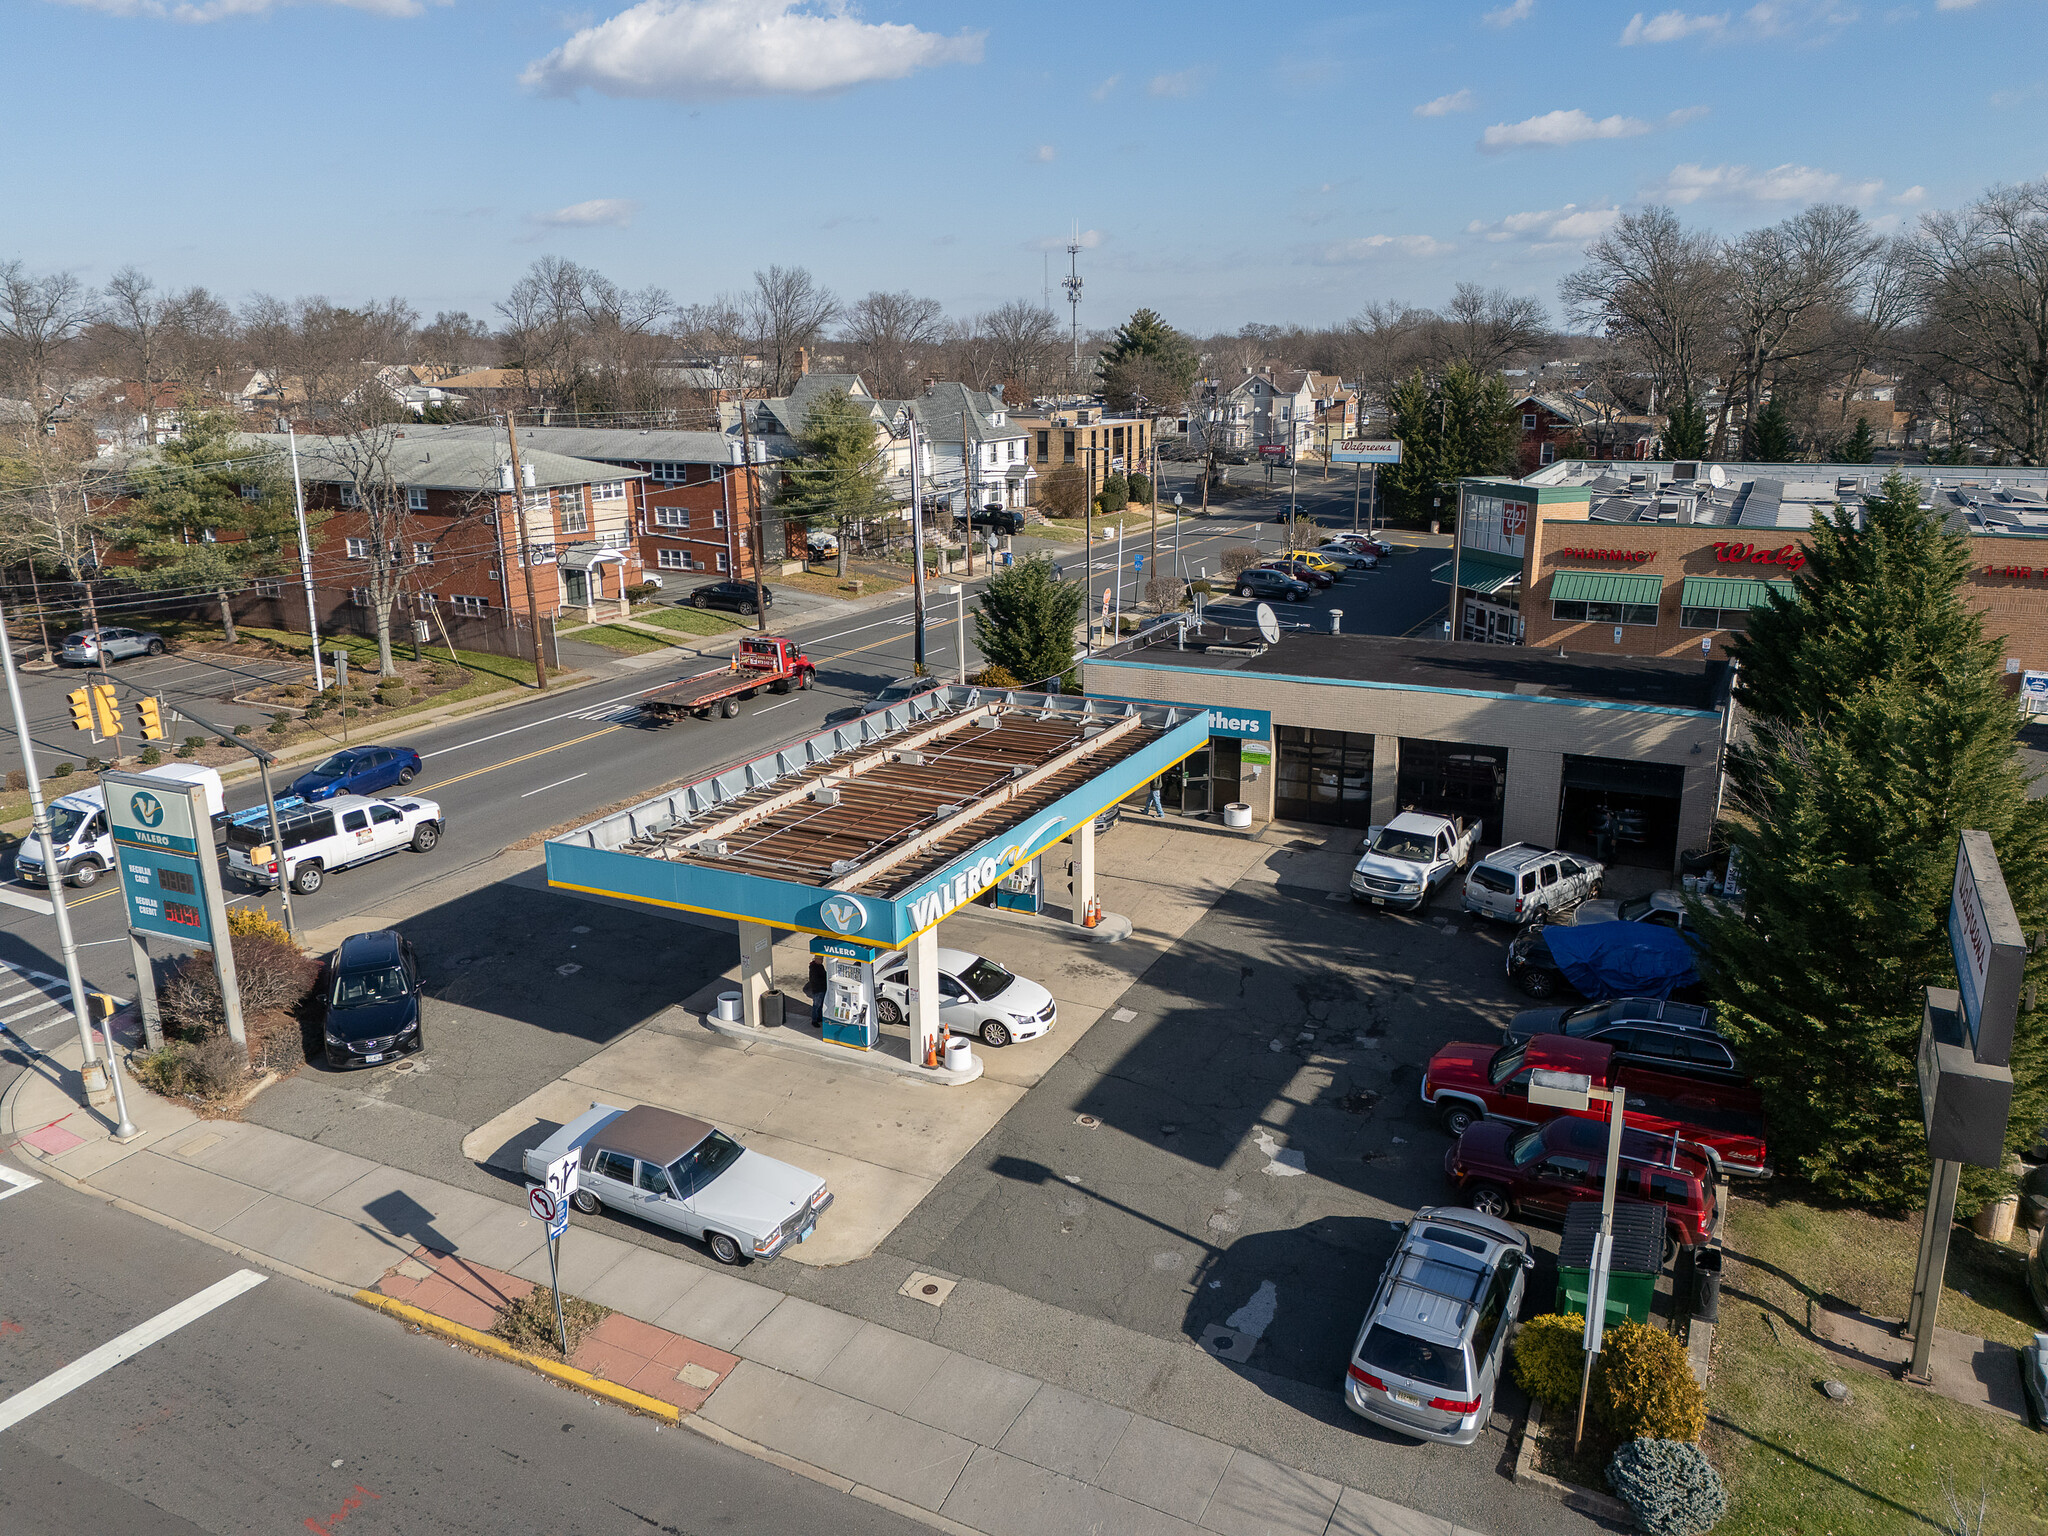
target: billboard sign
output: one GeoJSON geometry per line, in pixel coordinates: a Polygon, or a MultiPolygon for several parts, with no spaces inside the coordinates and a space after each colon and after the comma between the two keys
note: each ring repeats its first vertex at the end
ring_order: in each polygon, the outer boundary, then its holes
{"type": "Polygon", "coordinates": [[[219,908],[215,848],[202,790],[198,786],[156,777],[108,773],[101,782],[110,820],[122,891],[132,929],[210,948],[215,936],[214,914],[219,908]]]}
{"type": "Polygon", "coordinates": [[[1287,450],[1285,445],[1277,444],[1266,444],[1259,447],[1259,453],[1263,458],[1280,459],[1285,457],[1287,450]]]}
{"type": "Polygon", "coordinates": [[[1399,464],[1402,457],[1402,444],[1397,440],[1381,440],[1361,438],[1345,438],[1336,443],[1330,453],[1330,462],[1338,464],[1399,464]]]}
{"type": "Polygon", "coordinates": [[[2025,958],[2025,943],[1988,833],[1965,830],[1960,835],[1948,925],[1965,1029],[1973,1055],[1981,1063],[2002,1066],[2008,1064],[2025,958]]]}

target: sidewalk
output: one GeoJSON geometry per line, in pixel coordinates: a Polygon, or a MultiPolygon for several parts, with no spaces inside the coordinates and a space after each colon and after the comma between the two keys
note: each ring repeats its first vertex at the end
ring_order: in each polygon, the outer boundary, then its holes
{"type": "MultiPolygon", "coordinates": [[[[948,1530],[999,1536],[1064,1536],[1079,1531],[1246,1536],[1473,1536],[1461,1527],[1225,1443],[719,1270],[588,1230],[572,1230],[561,1246],[563,1290],[610,1307],[619,1318],[580,1350],[576,1362],[673,1402],[696,1431],[948,1530]]],[[[78,1106],[77,1044],[37,1058],[0,1103],[0,1145],[51,1176],[303,1281],[347,1296],[372,1289],[473,1327],[520,1282],[546,1282],[545,1230],[522,1208],[243,1122],[205,1119],[130,1084],[129,1107],[141,1134],[125,1146],[110,1141],[108,1120],[78,1106]]],[[[953,1286],[941,1277],[913,1275],[900,1292],[908,1309],[943,1306],[953,1286]]]]}

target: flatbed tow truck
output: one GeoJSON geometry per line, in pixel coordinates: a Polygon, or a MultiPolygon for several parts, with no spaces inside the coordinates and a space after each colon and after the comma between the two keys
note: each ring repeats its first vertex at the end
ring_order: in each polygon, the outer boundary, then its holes
{"type": "Polygon", "coordinates": [[[686,718],[706,719],[715,714],[727,719],[737,715],[740,701],[764,691],[778,694],[809,689],[814,683],[815,666],[793,641],[782,637],[752,636],[742,640],[729,665],[668,685],[643,697],[640,707],[644,713],[664,722],[686,718]]]}

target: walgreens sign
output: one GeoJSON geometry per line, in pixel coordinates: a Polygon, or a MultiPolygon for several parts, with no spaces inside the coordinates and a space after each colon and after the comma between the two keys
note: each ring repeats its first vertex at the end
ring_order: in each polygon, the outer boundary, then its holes
{"type": "Polygon", "coordinates": [[[1802,548],[1792,542],[1774,549],[1769,549],[1746,543],[1715,542],[1712,546],[1717,561],[1727,563],[1732,562],[1774,564],[1797,570],[1807,562],[1802,548]]]}

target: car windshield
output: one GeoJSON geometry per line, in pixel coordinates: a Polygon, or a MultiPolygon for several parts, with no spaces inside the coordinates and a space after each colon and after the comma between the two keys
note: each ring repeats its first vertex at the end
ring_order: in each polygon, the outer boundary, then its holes
{"type": "Polygon", "coordinates": [[[336,978],[331,1003],[334,1009],[346,1009],[379,1004],[406,996],[409,990],[403,970],[397,966],[384,966],[376,968],[342,973],[336,978]]]}
{"type": "Polygon", "coordinates": [[[1371,851],[1383,856],[1410,862],[1429,862],[1434,855],[1434,839],[1428,835],[1385,828],[1371,844],[1371,851]]]}
{"type": "Polygon", "coordinates": [[[991,1000],[1007,989],[1015,978],[1006,970],[985,958],[977,958],[972,965],[960,974],[959,978],[980,1000],[991,1000]]]}
{"type": "Polygon", "coordinates": [[[1495,1054],[1489,1068],[1489,1082],[1497,1086],[1521,1068],[1526,1052],[1526,1045],[1516,1045],[1504,1048],[1495,1054]]]}
{"type": "Polygon", "coordinates": [[[93,813],[59,803],[51,808],[52,841],[60,849],[68,845],[79,829],[93,813]]]}
{"type": "Polygon", "coordinates": [[[1541,1156],[1545,1150],[1541,1129],[1529,1132],[1510,1145],[1509,1154],[1512,1165],[1519,1168],[1526,1166],[1541,1156]]]}
{"type": "Polygon", "coordinates": [[[355,758],[353,753],[344,752],[335,754],[324,760],[309,771],[311,776],[336,777],[346,774],[354,764],[355,758]]]}
{"type": "Polygon", "coordinates": [[[671,1166],[670,1172],[676,1188],[700,1190],[736,1161],[744,1149],[739,1143],[722,1131],[715,1129],[691,1152],[671,1166]]]}
{"type": "Polygon", "coordinates": [[[1465,1391],[1468,1380],[1462,1348],[1426,1340],[1391,1328],[1382,1323],[1374,1323],[1358,1353],[1362,1362],[1377,1371],[1455,1392],[1465,1391]]]}

